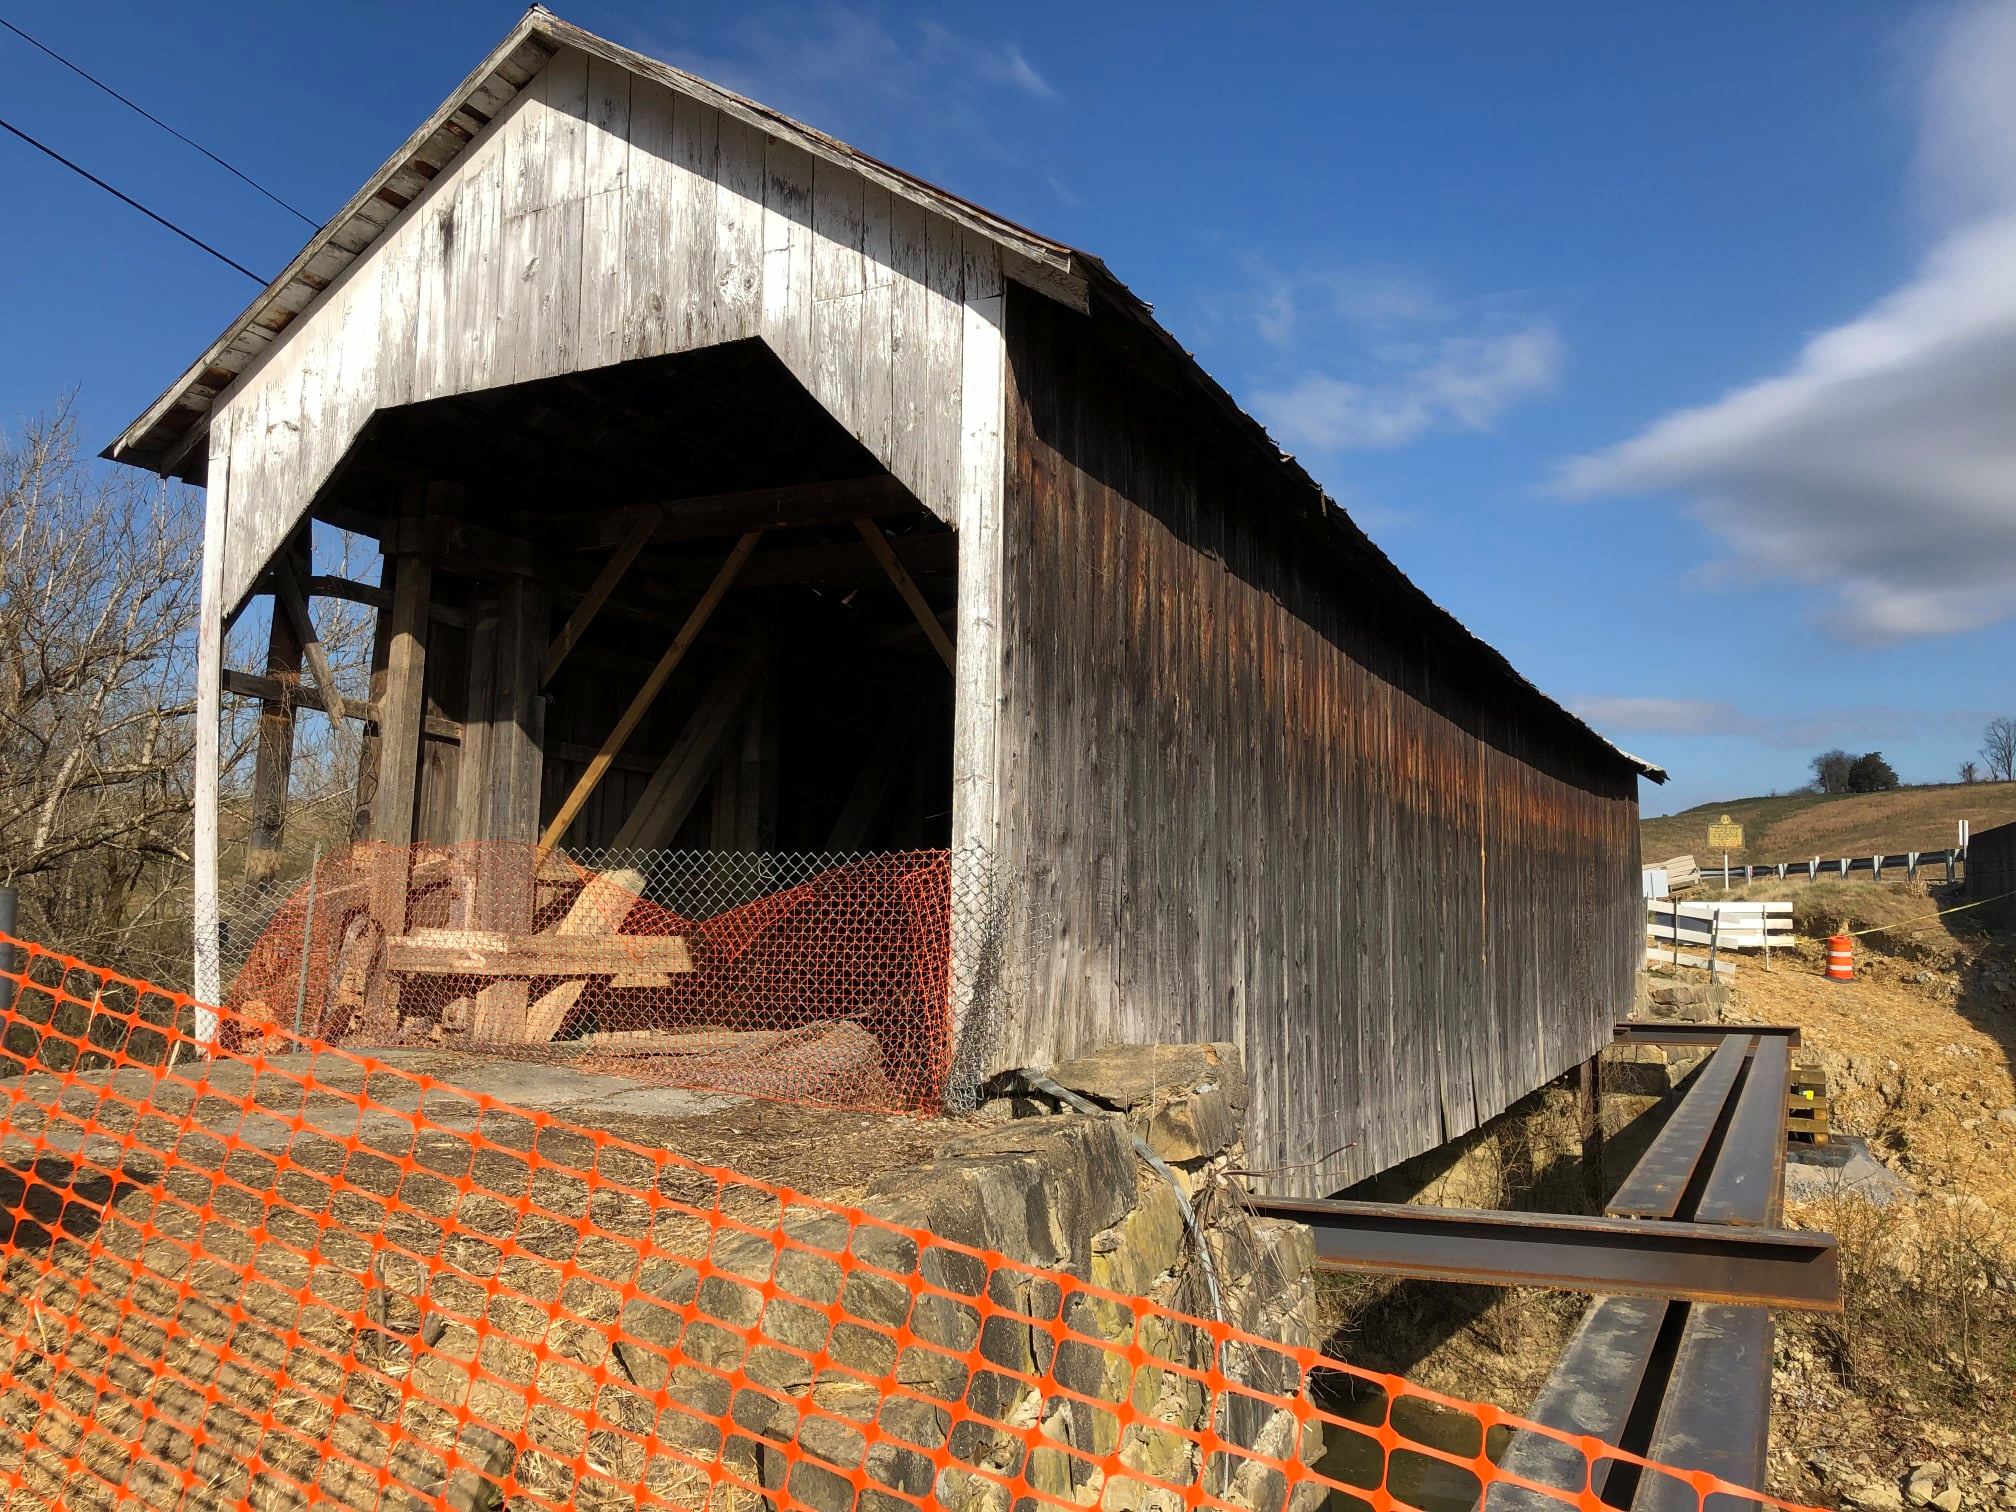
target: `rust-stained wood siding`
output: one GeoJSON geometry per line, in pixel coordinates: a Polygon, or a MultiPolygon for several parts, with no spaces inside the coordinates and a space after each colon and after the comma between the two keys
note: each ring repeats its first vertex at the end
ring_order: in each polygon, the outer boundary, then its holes
{"type": "Polygon", "coordinates": [[[1087,318],[1009,288],[1006,323],[1009,360],[998,820],[1004,874],[1020,896],[1010,972],[1021,990],[994,1052],[997,1066],[1044,1064],[1099,1042],[1238,1041],[1252,1066],[1251,1165],[1287,1168],[1271,1185],[1301,1194],[1329,1192],[1462,1133],[1596,1051],[1629,1000],[1641,939],[1634,770],[1563,716],[1437,635],[1422,605],[1326,546],[1326,528],[1284,507],[1285,473],[1201,401],[1158,385],[1108,340],[1114,317],[1087,318]]]}

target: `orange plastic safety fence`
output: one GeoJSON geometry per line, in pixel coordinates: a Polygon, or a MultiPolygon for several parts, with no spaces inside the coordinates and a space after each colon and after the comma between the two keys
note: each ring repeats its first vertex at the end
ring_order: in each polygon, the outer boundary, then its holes
{"type": "Polygon", "coordinates": [[[192,1000],[26,945],[0,1029],[0,1488],[7,1506],[290,1508],[793,1508],[901,1512],[907,1507],[1303,1510],[1336,1496],[1345,1507],[1568,1504],[1595,1512],[1591,1473],[1621,1462],[1670,1484],[1684,1503],[1789,1505],[1352,1366],[739,1175],[223,1011],[225,1053],[204,1055],[192,1000]],[[1551,1485],[1499,1465],[1514,1433],[1542,1435],[1563,1467],[1551,1485]]]}
{"type": "Polygon", "coordinates": [[[447,846],[362,846],[323,861],[272,913],[226,993],[227,1006],[261,1036],[281,1029],[352,1046],[432,1045],[609,1067],[654,1080],[834,1107],[935,1109],[942,1104],[951,1049],[951,964],[955,882],[966,904],[981,884],[945,850],[854,857],[659,851],[595,855],[595,866],[527,844],[488,842],[447,846]]]}

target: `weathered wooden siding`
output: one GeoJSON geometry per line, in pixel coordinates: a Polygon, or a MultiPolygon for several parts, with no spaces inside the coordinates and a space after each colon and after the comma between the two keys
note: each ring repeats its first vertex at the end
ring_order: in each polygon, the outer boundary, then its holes
{"type": "Polygon", "coordinates": [[[1013,972],[1024,990],[994,1052],[997,1066],[1043,1064],[1101,1041],[1236,1040],[1253,1069],[1252,1165],[1289,1166],[1274,1184],[1302,1194],[1328,1192],[1469,1129],[1595,1051],[1628,1001],[1641,938],[1634,773],[1563,716],[1477,673],[1475,652],[1433,640],[1418,602],[1338,562],[1321,527],[1283,507],[1284,473],[1199,399],[1161,387],[1110,349],[1099,323],[1009,288],[1008,473],[1004,503],[1005,655],[998,776],[1003,871],[1023,894],[1013,972]]]}
{"type": "MultiPolygon", "coordinates": [[[[233,508],[226,522],[222,603],[237,604],[376,409],[751,337],[764,338],[815,396],[943,520],[959,522],[977,424],[961,403],[968,371],[998,372],[998,342],[966,350],[974,320],[998,329],[1000,254],[992,242],[869,181],[605,59],[563,49],[223,396],[215,422],[232,436],[233,508]]],[[[999,377],[983,386],[981,423],[999,408],[999,377]]]]}

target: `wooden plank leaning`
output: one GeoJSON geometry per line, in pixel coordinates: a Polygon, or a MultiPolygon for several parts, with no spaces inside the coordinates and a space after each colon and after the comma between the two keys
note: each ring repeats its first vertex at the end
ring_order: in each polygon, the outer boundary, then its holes
{"type": "Polygon", "coordinates": [[[541,836],[539,847],[541,857],[552,850],[584,807],[672,673],[683,660],[760,539],[760,530],[742,535],[670,645],[649,674],[541,836]]]}
{"type": "Polygon", "coordinates": [[[949,670],[955,665],[955,650],[936,614],[931,609],[915,581],[896,555],[888,540],[874,519],[862,518],[855,521],[858,532],[915,617],[927,638],[949,670]]]}

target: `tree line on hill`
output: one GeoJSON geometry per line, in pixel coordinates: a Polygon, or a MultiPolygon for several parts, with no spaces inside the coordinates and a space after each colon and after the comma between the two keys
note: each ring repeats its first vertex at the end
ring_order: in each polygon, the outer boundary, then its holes
{"type": "MultiPolygon", "coordinates": [[[[1980,754],[1985,765],[1986,780],[1994,781],[2016,781],[2016,719],[1997,717],[1985,727],[1980,754]]],[[[1984,769],[1971,759],[1960,763],[1960,777],[1963,782],[1971,783],[1981,779],[1984,769]]]]}
{"type": "MultiPolygon", "coordinates": [[[[1878,750],[1857,755],[1837,747],[1811,758],[1810,766],[1813,776],[1808,790],[1823,794],[1869,793],[1896,789],[1902,785],[1896,772],[1878,750]]],[[[1985,726],[1979,761],[1971,758],[1961,761],[1957,773],[1961,783],[1970,784],[1983,780],[2001,782],[2016,781],[2016,719],[1997,717],[1985,726]]]]}
{"type": "Polygon", "coordinates": [[[1816,755],[1810,763],[1813,774],[1812,789],[1823,794],[1866,793],[1897,789],[1901,784],[1898,775],[1879,750],[1856,755],[1838,748],[1816,755]]]}

